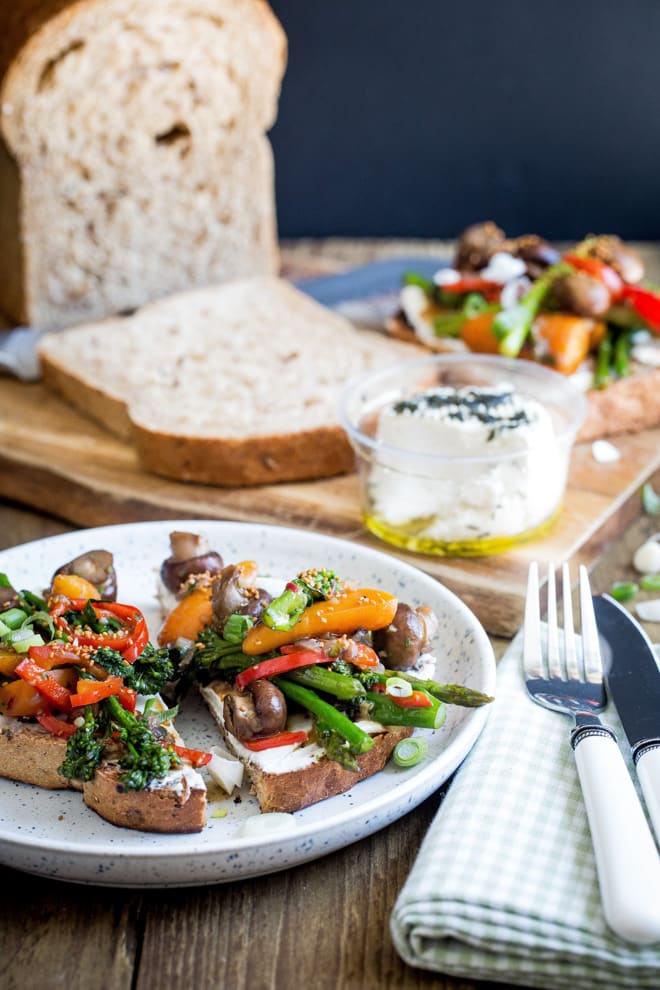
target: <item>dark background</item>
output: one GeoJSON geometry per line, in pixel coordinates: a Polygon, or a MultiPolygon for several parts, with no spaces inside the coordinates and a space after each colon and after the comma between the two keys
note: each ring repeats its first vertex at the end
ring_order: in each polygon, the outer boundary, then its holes
{"type": "Polygon", "coordinates": [[[493,219],[512,235],[531,230],[552,239],[577,238],[588,232],[615,232],[629,239],[660,239],[660,4],[655,0],[602,0],[546,3],[488,0],[449,3],[435,0],[271,0],[289,39],[289,63],[283,85],[278,121],[271,134],[275,155],[280,237],[343,235],[451,238],[471,221],[493,219]]]}

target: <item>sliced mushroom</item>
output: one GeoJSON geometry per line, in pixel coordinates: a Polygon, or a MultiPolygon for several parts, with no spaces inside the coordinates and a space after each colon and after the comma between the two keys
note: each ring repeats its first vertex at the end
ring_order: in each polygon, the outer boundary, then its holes
{"type": "Polygon", "coordinates": [[[268,737],[280,732],[285,728],[287,719],[287,708],[284,695],[271,681],[260,679],[251,683],[244,694],[232,693],[225,696],[223,706],[223,716],[227,730],[241,741],[268,737]]]}
{"type": "Polygon", "coordinates": [[[205,574],[217,574],[222,570],[223,564],[222,558],[217,552],[209,550],[205,539],[198,534],[179,531],[170,533],[171,555],[161,564],[160,575],[164,585],[172,594],[177,594],[189,581],[193,576],[205,574]]]}
{"type": "Polygon", "coordinates": [[[0,585],[0,612],[8,610],[10,608],[15,607],[18,603],[18,593],[11,585],[0,585]]]}
{"type": "Polygon", "coordinates": [[[53,578],[58,574],[73,575],[83,578],[95,586],[98,590],[101,599],[107,601],[115,601],[117,594],[117,585],[113,554],[105,549],[98,549],[84,553],[58,568],[54,573],[53,578]]]}
{"type": "Polygon", "coordinates": [[[410,669],[429,646],[437,627],[437,620],[432,610],[425,606],[415,609],[404,603],[399,603],[393,620],[389,626],[373,633],[373,647],[387,668],[398,670],[410,669]]]}
{"type": "Polygon", "coordinates": [[[257,575],[257,564],[252,561],[246,561],[224,567],[212,583],[212,604],[214,625],[221,629],[229,616],[236,613],[259,618],[264,608],[273,599],[267,592],[256,587],[254,583],[257,575]]]}

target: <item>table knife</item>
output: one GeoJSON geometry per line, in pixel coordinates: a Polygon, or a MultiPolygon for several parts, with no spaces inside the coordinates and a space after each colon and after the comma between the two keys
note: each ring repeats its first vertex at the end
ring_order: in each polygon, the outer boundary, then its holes
{"type": "Polygon", "coordinates": [[[608,595],[600,595],[593,598],[608,689],[618,713],[626,736],[631,748],[632,756],[656,837],[660,843],[660,672],[650,640],[632,615],[621,605],[608,595]]]}

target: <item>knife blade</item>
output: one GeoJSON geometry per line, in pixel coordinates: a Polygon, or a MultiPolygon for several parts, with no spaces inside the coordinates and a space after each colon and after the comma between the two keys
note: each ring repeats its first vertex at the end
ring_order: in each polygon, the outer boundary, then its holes
{"type": "Polygon", "coordinates": [[[656,836],[660,843],[660,673],[651,642],[644,631],[631,614],[620,604],[608,595],[593,596],[605,675],[609,691],[618,713],[632,753],[633,760],[656,836]]]}

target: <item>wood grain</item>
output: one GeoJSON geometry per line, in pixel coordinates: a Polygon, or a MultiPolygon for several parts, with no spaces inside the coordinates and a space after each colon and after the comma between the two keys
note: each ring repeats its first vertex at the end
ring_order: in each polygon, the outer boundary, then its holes
{"type": "Polygon", "coordinates": [[[153,519],[200,518],[251,521],[298,527],[334,535],[388,552],[428,572],[462,597],[492,635],[512,635],[520,624],[527,566],[531,559],[576,560],[591,566],[602,551],[640,512],[639,488],[660,466],[660,429],[615,438],[622,457],[614,464],[597,464],[588,444],[575,448],[564,510],[548,536],[496,557],[461,560],[413,554],[390,547],[369,534],[361,523],[357,479],[354,474],[315,482],[229,489],[167,481],[142,470],[130,445],[110,435],[37,384],[29,385],[4,379],[0,393],[0,496],[56,515],[82,527],[153,519]]]}

